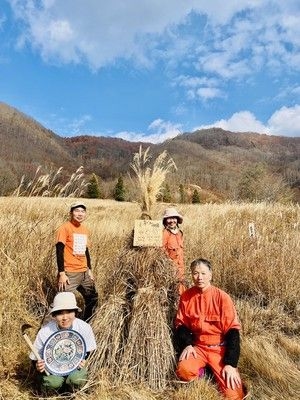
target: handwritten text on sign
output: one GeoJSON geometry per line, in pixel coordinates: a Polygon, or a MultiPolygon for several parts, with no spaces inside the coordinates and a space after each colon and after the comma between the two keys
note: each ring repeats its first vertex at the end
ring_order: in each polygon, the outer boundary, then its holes
{"type": "Polygon", "coordinates": [[[133,246],[140,246],[151,247],[149,246],[162,247],[162,232],[163,230],[162,221],[158,220],[135,220],[134,231],[134,237],[133,246]]]}

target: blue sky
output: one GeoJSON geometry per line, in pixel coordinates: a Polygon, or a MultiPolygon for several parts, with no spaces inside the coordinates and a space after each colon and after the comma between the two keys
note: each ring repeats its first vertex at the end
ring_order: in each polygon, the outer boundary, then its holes
{"type": "Polygon", "coordinates": [[[247,131],[295,137],[300,135],[300,1],[294,0],[109,0],[0,0],[0,100],[32,117],[61,136],[76,136],[82,134],[120,137],[126,140],[160,142],[184,132],[214,126],[233,131],[247,131]]]}

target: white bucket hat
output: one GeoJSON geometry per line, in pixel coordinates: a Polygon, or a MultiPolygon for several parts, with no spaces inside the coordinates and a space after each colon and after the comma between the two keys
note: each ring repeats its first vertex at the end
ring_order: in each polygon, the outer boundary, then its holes
{"type": "Polygon", "coordinates": [[[82,201],[78,201],[73,203],[70,205],[70,212],[74,211],[73,210],[73,209],[77,208],[81,208],[80,207],[84,209],[85,210],[86,210],[86,206],[82,201]]]}
{"type": "Polygon", "coordinates": [[[81,311],[81,310],[77,305],[76,298],[73,292],[60,292],[58,293],[57,293],[53,300],[53,302],[50,306],[50,309],[49,314],[52,314],[53,312],[65,310],[76,310],[81,311]]]}
{"type": "Polygon", "coordinates": [[[183,219],[182,215],[179,214],[175,208],[171,207],[165,210],[163,217],[163,223],[166,218],[175,217],[176,217],[179,224],[182,224],[183,220],[183,219]]]}

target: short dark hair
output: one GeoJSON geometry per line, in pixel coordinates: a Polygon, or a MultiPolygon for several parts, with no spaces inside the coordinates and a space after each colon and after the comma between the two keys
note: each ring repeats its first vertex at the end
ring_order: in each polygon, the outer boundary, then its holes
{"type": "Polygon", "coordinates": [[[83,208],[86,212],[86,206],[82,204],[77,204],[79,205],[72,206],[70,209],[70,213],[71,213],[77,208],[83,208]]]}
{"type": "Polygon", "coordinates": [[[68,310],[58,310],[51,313],[52,316],[54,317],[58,315],[62,314],[63,311],[67,311],[71,313],[71,312],[75,312],[75,317],[78,313],[78,310],[76,309],[72,309],[68,310]]]}
{"type": "Polygon", "coordinates": [[[193,271],[195,267],[201,264],[202,264],[206,265],[209,270],[212,271],[212,267],[211,262],[206,259],[202,258],[198,258],[198,259],[193,260],[190,266],[190,269],[193,271]]]}

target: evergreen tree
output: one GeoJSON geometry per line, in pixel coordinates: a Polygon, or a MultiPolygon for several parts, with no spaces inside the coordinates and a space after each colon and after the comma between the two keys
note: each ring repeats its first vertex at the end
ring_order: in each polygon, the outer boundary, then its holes
{"type": "Polygon", "coordinates": [[[89,181],[87,189],[87,197],[90,198],[101,198],[101,191],[98,177],[93,173],[89,181]]]}
{"type": "Polygon", "coordinates": [[[162,198],[163,202],[170,203],[172,200],[170,188],[168,184],[165,184],[165,185],[163,189],[163,194],[162,198]]]}
{"type": "Polygon", "coordinates": [[[180,203],[185,203],[186,201],[186,195],[183,184],[180,184],[179,187],[180,203]]]}
{"type": "Polygon", "coordinates": [[[192,203],[194,204],[202,202],[200,201],[200,197],[199,193],[197,189],[195,189],[192,196],[192,203]]]}
{"type": "Polygon", "coordinates": [[[116,201],[125,201],[125,190],[124,185],[123,178],[121,175],[118,179],[118,180],[115,187],[113,196],[116,201]]]}
{"type": "Polygon", "coordinates": [[[257,187],[257,183],[260,178],[262,174],[262,170],[257,166],[259,165],[256,165],[249,167],[242,171],[241,177],[239,182],[238,183],[238,195],[240,199],[250,201],[254,201],[256,198],[257,187]]]}

